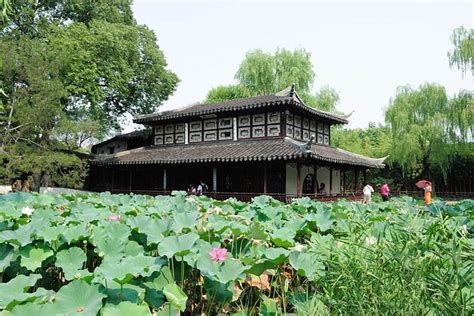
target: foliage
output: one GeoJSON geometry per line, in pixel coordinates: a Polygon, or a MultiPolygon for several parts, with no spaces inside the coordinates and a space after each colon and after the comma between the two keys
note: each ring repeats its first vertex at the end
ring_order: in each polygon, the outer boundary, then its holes
{"type": "Polygon", "coordinates": [[[397,163],[406,171],[422,170],[428,168],[439,170],[446,176],[457,148],[454,144],[460,140],[467,141],[472,133],[472,113],[473,105],[471,92],[464,92],[450,101],[443,87],[432,84],[424,84],[416,90],[408,86],[399,87],[386,112],[385,118],[392,131],[392,138],[398,140],[392,143],[391,156],[392,161],[397,163]]]}
{"type": "Polygon", "coordinates": [[[450,61],[450,66],[455,66],[459,69],[461,69],[464,73],[470,69],[472,74],[474,75],[474,29],[466,29],[461,26],[453,31],[451,37],[451,41],[453,45],[453,50],[448,53],[449,63],[450,61]]]}
{"type": "Polygon", "coordinates": [[[78,313],[111,315],[120,314],[175,314],[181,311],[191,314],[217,314],[221,313],[325,315],[332,314],[471,314],[474,310],[474,262],[472,257],[473,245],[474,202],[468,199],[451,206],[438,200],[426,208],[410,198],[395,199],[390,203],[374,203],[367,205],[342,201],[326,204],[302,198],[286,205],[266,196],[257,197],[249,204],[232,199],[222,202],[203,197],[187,197],[181,192],[174,192],[174,196],[112,195],[108,193],[85,195],[65,195],[57,196],[17,193],[0,197],[0,272],[0,307],[5,313],[45,315],[78,313]],[[210,255],[217,250],[225,255],[216,260],[210,255]],[[21,212],[27,206],[32,212],[21,212]]]}
{"type": "Polygon", "coordinates": [[[1,105],[0,110],[0,152],[10,164],[15,164],[17,154],[23,159],[35,156],[28,154],[36,149],[39,155],[61,153],[77,156],[75,152],[95,139],[99,139],[112,130],[118,128],[120,119],[126,114],[149,113],[154,111],[174,90],[178,81],[177,76],[168,70],[165,58],[157,43],[155,34],[146,27],[136,23],[132,14],[130,1],[114,0],[84,1],[36,1],[16,0],[11,2],[11,10],[2,23],[2,34],[0,38],[0,49],[2,57],[0,68],[1,105]]]}
{"type": "Polygon", "coordinates": [[[241,98],[250,97],[251,95],[250,91],[245,87],[241,85],[230,85],[226,86],[220,86],[213,88],[208,92],[206,100],[207,103],[217,103],[229,100],[241,98]]]}
{"type": "Polygon", "coordinates": [[[329,87],[324,87],[315,95],[312,94],[312,89],[315,76],[310,54],[302,49],[291,51],[284,49],[279,49],[273,54],[259,50],[249,51],[240,65],[235,75],[238,83],[234,85],[216,87],[210,90],[208,94],[205,102],[209,103],[220,102],[227,100],[262,95],[269,95],[282,90],[294,84],[298,94],[308,106],[314,107],[324,111],[335,112],[335,107],[339,99],[337,92],[333,89],[329,87]]]}

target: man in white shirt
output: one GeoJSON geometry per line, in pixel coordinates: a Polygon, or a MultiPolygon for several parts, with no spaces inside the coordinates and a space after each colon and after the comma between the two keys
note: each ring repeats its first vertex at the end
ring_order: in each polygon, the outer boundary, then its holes
{"type": "Polygon", "coordinates": [[[363,189],[364,198],[363,199],[363,204],[367,204],[367,203],[371,202],[371,195],[374,191],[373,187],[369,184],[366,184],[363,189]]]}

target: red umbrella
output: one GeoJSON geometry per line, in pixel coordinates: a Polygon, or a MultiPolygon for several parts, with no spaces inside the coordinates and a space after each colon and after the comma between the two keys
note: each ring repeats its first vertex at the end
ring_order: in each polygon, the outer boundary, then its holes
{"type": "Polygon", "coordinates": [[[426,180],[418,180],[420,181],[416,182],[416,186],[419,188],[425,188],[432,185],[432,183],[430,181],[426,180]]]}

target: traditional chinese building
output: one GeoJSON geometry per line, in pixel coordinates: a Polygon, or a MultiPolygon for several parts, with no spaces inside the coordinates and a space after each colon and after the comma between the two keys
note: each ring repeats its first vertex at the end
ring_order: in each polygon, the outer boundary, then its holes
{"type": "Polygon", "coordinates": [[[360,189],[369,168],[384,168],[383,159],[370,158],[330,146],[331,140],[331,126],[337,124],[348,124],[347,117],[319,111],[304,104],[292,87],[275,94],[232,100],[214,104],[197,104],[175,110],[135,117],[134,122],[145,125],[151,130],[148,145],[135,148],[119,137],[93,146],[97,157],[92,161],[90,176],[91,189],[98,191],[129,192],[152,194],[166,194],[173,190],[186,190],[190,184],[196,185],[201,180],[208,184],[209,194],[217,198],[224,198],[232,196],[246,200],[257,194],[268,194],[282,200],[303,195],[318,197],[317,188],[323,182],[325,186],[325,196],[339,197],[351,194],[360,189]],[[120,140],[122,151],[111,150],[111,144],[120,140]]]}

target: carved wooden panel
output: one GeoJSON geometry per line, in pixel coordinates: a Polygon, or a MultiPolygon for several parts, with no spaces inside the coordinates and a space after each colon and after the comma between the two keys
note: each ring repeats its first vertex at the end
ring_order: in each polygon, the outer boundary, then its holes
{"type": "Polygon", "coordinates": [[[252,137],[265,137],[265,126],[254,126],[252,130],[252,137]]]}
{"type": "Polygon", "coordinates": [[[223,118],[219,119],[219,128],[228,128],[232,127],[233,123],[232,125],[233,120],[230,116],[229,118],[223,118]]]}
{"type": "Polygon", "coordinates": [[[224,130],[219,130],[219,140],[231,140],[233,138],[232,129],[222,129],[224,130]]]}
{"type": "Polygon", "coordinates": [[[293,124],[294,122],[294,117],[292,113],[288,113],[287,118],[287,123],[289,124],[293,124]]]}
{"type": "Polygon", "coordinates": [[[323,123],[318,123],[318,131],[319,133],[323,133],[323,125],[324,127],[323,123]]]}
{"type": "Polygon", "coordinates": [[[322,134],[318,134],[317,137],[317,143],[319,144],[323,144],[324,140],[323,141],[323,136],[322,134]]]}
{"type": "Polygon", "coordinates": [[[183,133],[178,133],[180,134],[175,134],[175,143],[182,144],[180,143],[185,143],[185,134],[183,133]]]}
{"type": "Polygon", "coordinates": [[[294,123],[295,127],[301,127],[302,120],[301,117],[302,116],[296,115],[294,117],[294,123]]]}
{"type": "Polygon", "coordinates": [[[163,136],[155,136],[154,140],[154,144],[156,145],[160,145],[163,144],[164,138],[163,140],[163,136]]]}
{"type": "Polygon", "coordinates": [[[250,126],[251,124],[251,119],[250,115],[247,115],[243,116],[239,116],[238,121],[239,128],[241,126],[250,126]]]}
{"type": "Polygon", "coordinates": [[[252,121],[253,125],[261,125],[265,124],[265,114],[255,114],[253,115],[252,116],[252,121]]]}
{"type": "Polygon", "coordinates": [[[303,128],[305,129],[309,129],[310,127],[310,122],[308,118],[303,118],[302,122],[303,124],[303,128]]]}
{"type": "Polygon", "coordinates": [[[189,129],[191,132],[194,131],[201,131],[202,129],[202,121],[194,121],[189,124],[189,129]]]}
{"type": "Polygon", "coordinates": [[[217,131],[205,131],[204,134],[204,141],[213,141],[217,140],[217,131]]]}
{"type": "Polygon", "coordinates": [[[280,134],[280,125],[267,125],[267,136],[279,136],[280,134]]]}
{"type": "Polygon", "coordinates": [[[175,132],[178,133],[183,133],[185,130],[184,123],[177,123],[175,126],[175,132]]]}
{"type": "Polygon", "coordinates": [[[317,127],[317,122],[315,120],[311,120],[310,123],[310,130],[312,131],[316,131],[317,127]]]}
{"type": "Polygon", "coordinates": [[[329,145],[329,136],[325,135],[324,136],[324,143],[325,145],[329,145]]]}
{"type": "Polygon", "coordinates": [[[165,144],[173,144],[174,142],[174,135],[172,134],[168,135],[165,135],[165,141],[164,139],[165,144]]]}
{"type": "Polygon", "coordinates": [[[294,135],[294,130],[293,126],[287,125],[286,135],[289,137],[293,137],[294,135]]]}
{"type": "Polygon", "coordinates": [[[164,133],[164,129],[163,125],[156,125],[154,129],[155,130],[155,134],[162,134],[164,133]]]}
{"type": "Polygon", "coordinates": [[[325,124],[324,127],[324,134],[327,134],[328,136],[329,132],[329,125],[325,124]]]}
{"type": "Polygon", "coordinates": [[[302,140],[303,139],[305,141],[309,141],[310,139],[310,137],[311,135],[309,130],[303,130],[302,140]]]}
{"type": "Polygon", "coordinates": [[[297,139],[301,139],[302,133],[300,128],[296,128],[295,126],[294,131],[294,138],[297,139]]]}
{"type": "Polygon", "coordinates": [[[172,124],[166,124],[165,127],[165,133],[174,133],[174,125],[172,124]]]}
{"type": "Polygon", "coordinates": [[[275,124],[280,123],[280,113],[278,112],[269,112],[271,113],[267,113],[267,123],[270,124],[275,124]]]}
{"type": "Polygon", "coordinates": [[[250,138],[251,136],[251,134],[250,127],[243,127],[238,129],[238,138],[241,139],[250,138]]]}
{"type": "MultiPolygon", "coordinates": [[[[204,130],[218,129],[217,128],[217,121],[216,119],[213,119],[209,120],[205,120],[204,123],[204,130]]],[[[205,139],[207,138],[205,137],[204,137],[205,139]]]]}
{"type": "Polygon", "coordinates": [[[194,132],[189,134],[189,141],[192,142],[201,142],[202,140],[202,133],[200,132],[194,132]]]}

